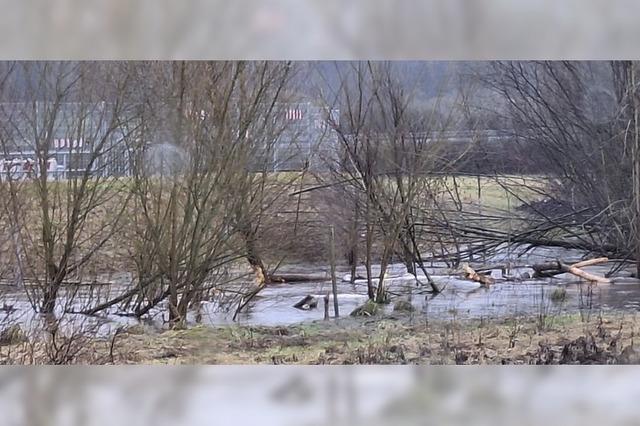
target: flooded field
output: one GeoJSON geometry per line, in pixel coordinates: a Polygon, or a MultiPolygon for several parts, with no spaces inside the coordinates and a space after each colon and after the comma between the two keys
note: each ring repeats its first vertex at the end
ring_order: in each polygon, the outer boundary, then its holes
{"type": "MultiPolygon", "coordinates": [[[[640,280],[630,277],[632,267],[615,272],[612,284],[602,285],[589,284],[569,274],[562,274],[552,278],[534,279],[505,279],[499,269],[491,271],[497,282],[489,288],[482,288],[479,284],[466,280],[443,265],[430,265],[428,271],[443,290],[439,295],[429,294],[424,275],[418,274],[416,278],[406,273],[406,267],[400,263],[389,266],[386,281],[393,298],[410,301],[414,309],[413,314],[415,321],[458,319],[502,319],[515,316],[529,316],[574,313],[584,310],[613,312],[636,312],[640,310],[640,280]],[[556,289],[562,289],[564,294],[559,298],[556,289]]],[[[238,315],[237,322],[249,325],[287,325],[323,319],[323,296],[329,294],[330,314],[333,315],[333,300],[330,281],[271,285],[264,289],[246,311],[238,315]],[[292,306],[307,295],[314,296],[318,301],[318,308],[306,311],[296,309],[292,306]]],[[[510,261],[515,265],[532,264],[563,258],[567,262],[579,261],[584,255],[578,251],[542,248],[533,250],[524,257],[515,260],[503,253],[486,260],[487,265],[510,261]]],[[[367,301],[367,287],[365,279],[357,279],[354,284],[349,283],[348,274],[338,278],[338,296],[340,315],[346,316],[367,301]]],[[[229,315],[218,311],[214,304],[203,304],[203,323],[217,325],[231,322],[229,315]]],[[[612,269],[612,264],[585,267],[584,270],[602,275],[606,274],[612,269]]],[[[509,271],[509,275],[517,275],[532,271],[527,268],[515,268],[509,271]]],[[[394,306],[393,302],[382,307],[385,313],[392,314],[394,306]]],[[[366,274],[364,268],[357,268],[357,276],[363,278],[366,274]]],[[[319,269],[305,272],[324,272],[319,269]]],[[[374,274],[380,270],[374,267],[374,274]]]]}
{"type": "MultiPolygon", "coordinates": [[[[386,280],[392,299],[391,303],[381,306],[385,314],[393,314],[395,300],[402,300],[412,303],[412,320],[419,321],[461,319],[501,319],[518,316],[556,315],[583,312],[638,312],[640,308],[640,280],[631,277],[630,269],[623,268],[612,276],[612,284],[590,284],[568,274],[562,274],[552,278],[532,279],[505,279],[502,270],[496,269],[490,272],[497,282],[489,288],[482,288],[479,284],[462,278],[460,274],[441,265],[429,265],[428,271],[443,290],[438,295],[429,294],[424,275],[413,276],[406,273],[404,265],[394,264],[389,267],[386,280]]],[[[330,281],[272,284],[264,288],[233,322],[233,307],[222,310],[216,301],[202,302],[198,316],[195,311],[190,314],[190,323],[214,326],[229,324],[268,326],[290,325],[320,320],[324,318],[323,297],[329,293],[330,316],[333,316],[333,300],[330,281]],[[318,308],[307,310],[294,309],[293,305],[309,294],[318,300],[318,308]]],[[[0,323],[17,322],[27,325],[37,319],[23,292],[5,285],[0,296],[0,323]]],[[[340,316],[345,317],[367,300],[366,279],[358,278],[354,284],[348,282],[350,277],[343,272],[338,280],[338,297],[340,316]]],[[[79,321],[96,326],[106,334],[116,326],[137,324],[137,320],[130,317],[112,314],[104,316],[65,315],[68,321],[79,321]]],[[[522,265],[562,258],[566,261],[578,261],[582,256],[580,252],[542,248],[528,253],[526,257],[510,260],[513,265],[522,265]]],[[[81,310],[90,298],[103,297],[107,292],[112,295],[117,293],[118,288],[80,290],[71,304],[60,308],[59,312],[81,310]]],[[[603,275],[611,271],[612,263],[584,268],[588,271],[603,275]]],[[[520,276],[532,270],[525,268],[514,268],[507,272],[507,276],[520,276]]],[[[147,322],[157,328],[163,328],[162,317],[151,313],[152,320],[147,322]]],[[[508,261],[503,254],[487,260],[487,265],[508,261]]],[[[305,268],[304,273],[322,273],[327,271],[320,268],[305,268]]],[[[366,275],[362,268],[357,268],[358,277],[366,275]]],[[[235,290],[233,285],[226,290],[235,290]]]]}
{"type": "MultiPolygon", "coordinates": [[[[467,281],[447,276],[433,276],[438,282],[447,284],[445,290],[435,297],[428,294],[420,293],[411,280],[403,279],[393,279],[389,290],[410,294],[411,302],[415,308],[414,315],[416,320],[441,320],[453,318],[464,319],[499,319],[516,316],[527,316],[569,313],[584,310],[623,311],[640,312],[640,283],[630,279],[619,284],[595,286],[569,279],[562,278],[516,282],[500,282],[488,289],[477,287],[467,281]],[[566,289],[566,294],[562,300],[553,299],[553,291],[559,288],[566,289]]],[[[330,283],[305,283],[292,285],[274,285],[264,290],[248,311],[239,315],[238,322],[253,325],[285,325],[324,319],[322,306],[305,312],[291,307],[306,295],[312,295],[319,299],[321,305],[323,295],[332,288],[330,283]]],[[[341,315],[347,315],[367,300],[366,284],[351,285],[343,282],[339,287],[338,299],[341,315]]],[[[230,318],[212,308],[205,310],[205,323],[216,324],[230,322],[230,318]]],[[[392,303],[384,306],[385,313],[393,313],[392,303]]],[[[333,302],[330,296],[330,312],[333,312],[333,302]]]]}

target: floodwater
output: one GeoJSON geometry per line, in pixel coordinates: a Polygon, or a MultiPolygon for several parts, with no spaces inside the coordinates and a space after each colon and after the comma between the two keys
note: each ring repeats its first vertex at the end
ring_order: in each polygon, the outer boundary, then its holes
{"type": "MultiPolygon", "coordinates": [[[[626,284],[592,285],[565,278],[558,278],[517,282],[499,281],[489,289],[481,288],[465,280],[444,276],[434,276],[434,280],[441,285],[445,284],[444,290],[436,296],[426,293],[426,289],[414,286],[416,281],[404,278],[389,278],[387,282],[390,291],[411,302],[415,309],[413,315],[416,320],[438,320],[480,318],[491,319],[540,314],[548,315],[575,312],[582,310],[640,312],[640,283],[629,279],[626,284]],[[553,301],[552,294],[556,288],[565,288],[566,295],[563,301],[553,301]]],[[[331,291],[331,283],[303,283],[299,284],[278,284],[265,289],[247,311],[239,315],[237,323],[257,325],[286,325],[324,319],[323,295],[331,291]],[[318,308],[307,311],[296,309],[291,306],[307,295],[314,295],[318,300],[318,308]]],[[[343,282],[338,285],[339,311],[341,316],[346,316],[367,300],[366,283],[353,285],[343,282]]],[[[225,314],[216,311],[212,304],[209,310],[205,304],[203,319],[205,323],[216,324],[232,322],[225,314]]],[[[333,296],[329,297],[329,313],[333,317],[333,296]]],[[[392,303],[383,307],[386,313],[392,313],[394,307],[392,303]]]]}
{"type": "MultiPolygon", "coordinates": [[[[407,274],[404,265],[394,264],[389,267],[385,281],[390,292],[395,296],[411,302],[415,309],[412,315],[415,320],[482,319],[496,319],[516,316],[549,315],[587,311],[622,311],[633,313],[640,311],[640,280],[630,278],[631,269],[623,269],[616,274],[612,284],[591,285],[569,274],[562,274],[552,278],[515,280],[503,279],[501,270],[492,270],[496,283],[488,289],[454,275],[443,265],[431,265],[428,270],[434,280],[444,291],[433,297],[423,275],[418,274],[418,284],[413,276],[407,274]],[[552,293],[560,287],[567,292],[563,300],[554,300],[552,293]]],[[[329,314],[333,316],[333,298],[331,294],[331,281],[312,283],[273,284],[259,293],[259,297],[237,319],[238,323],[256,325],[286,325],[324,319],[323,298],[329,292],[329,314]],[[317,298],[319,307],[307,311],[296,309],[292,306],[308,294],[317,298]]],[[[340,316],[347,316],[367,300],[367,290],[366,279],[357,279],[355,284],[348,283],[348,276],[338,278],[338,299],[340,316]]],[[[560,258],[568,262],[576,262],[582,259],[582,253],[572,250],[562,250],[547,248],[540,248],[528,252],[525,258],[516,259],[510,254],[511,263],[517,265],[547,262],[560,258]]],[[[228,315],[218,312],[214,304],[204,304],[203,309],[203,323],[222,324],[232,322],[228,315]]],[[[585,271],[603,275],[611,270],[612,264],[584,267],[585,271]]],[[[487,265],[508,261],[506,252],[486,260],[487,265]]],[[[527,268],[509,270],[509,275],[517,275],[532,271],[527,268]]],[[[393,313],[393,303],[383,306],[386,313],[393,313]]],[[[364,269],[358,267],[357,276],[365,276],[364,269]]]]}
{"type": "MultiPolygon", "coordinates": [[[[406,273],[404,265],[394,264],[389,267],[385,282],[394,300],[401,298],[411,302],[415,310],[410,314],[415,321],[462,319],[497,319],[518,316],[554,315],[580,312],[617,311],[633,313],[640,311],[640,280],[630,278],[631,270],[623,268],[615,274],[612,284],[591,285],[567,274],[545,279],[505,279],[501,269],[492,270],[496,283],[489,288],[482,288],[476,283],[465,280],[442,265],[428,265],[428,271],[434,280],[443,290],[439,295],[432,295],[423,275],[416,278],[406,273]],[[555,289],[564,288],[567,294],[561,301],[551,296],[555,289]]],[[[268,285],[239,315],[235,323],[255,325],[289,325],[324,319],[324,296],[331,293],[331,281],[268,285]],[[318,300],[317,308],[309,310],[294,309],[293,305],[309,294],[318,300]]],[[[523,258],[516,258],[514,253],[503,253],[485,260],[486,264],[504,263],[508,260],[514,265],[529,265],[561,258],[567,262],[579,261],[583,255],[577,251],[540,248],[529,252],[523,258]]],[[[0,290],[0,308],[6,304],[12,306],[11,312],[0,309],[0,326],[11,322],[30,323],[38,317],[20,291],[6,287],[0,290]]],[[[340,275],[338,279],[339,316],[345,317],[367,300],[367,280],[357,279],[355,284],[348,283],[348,276],[340,275]]],[[[65,320],[99,329],[101,333],[109,333],[117,326],[137,323],[134,318],[111,315],[104,317],[89,317],[78,315],[66,315],[65,320]]],[[[234,323],[231,312],[221,310],[215,302],[203,302],[200,311],[202,324],[217,325],[234,323]]],[[[603,275],[611,269],[612,263],[584,268],[587,271],[603,275]]],[[[506,272],[510,276],[517,276],[532,270],[527,268],[514,268],[506,272]]],[[[158,328],[163,327],[159,314],[151,324],[158,328]]],[[[329,315],[333,317],[333,296],[329,296],[329,315]]],[[[387,314],[393,313],[393,303],[382,307],[387,314]]],[[[304,273],[317,273],[326,271],[306,267],[304,273]]],[[[364,269],[358,268],[358,276],[364,276],[364,269]]],[[[195,324],[195,312],[188,318],[195,324]]],[[[82,296],[73,302],[82,305],[82,296]]]]}

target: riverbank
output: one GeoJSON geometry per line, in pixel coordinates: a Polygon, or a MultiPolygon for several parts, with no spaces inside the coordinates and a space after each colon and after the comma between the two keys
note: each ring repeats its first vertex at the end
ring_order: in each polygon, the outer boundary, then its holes
{"type": "Polygon", "coordinates": [[[559,364],[595,364],[640,363],[640,345],[634,346],[639,324],[637,315],[621,314],[592,314],[577,314],[548,317],[524,317],[501,321],[463,320],[420,322],[413,321],[409,316],[359,319],[347,318],[336,321],[320,321],[288,327],[259,327],[251,326],[195,327],[187,329],[152,333],[141,327],[130,328],[119,336],[112,348],[113,361],[117,363],[166,364],[559,364]]]}

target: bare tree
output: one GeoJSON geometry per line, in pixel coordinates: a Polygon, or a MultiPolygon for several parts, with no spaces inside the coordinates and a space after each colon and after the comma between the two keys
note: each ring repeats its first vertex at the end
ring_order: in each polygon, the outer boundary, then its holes
{"type": "Polygon", "coordinates": [[[393,64],[385,63],[360,62],[351,64],[347,70],[339,70],[341,86],[326,98],[328,105],[339,105],[341,110],[340,122],[329,115],[329,124],[338,135],[340,150],[332,165],[334,180],[331,186],[344,186],[361,207],[366,237],[365,262],[367,268],[369,296],[379,301],[384,301],[386,292],[384,281],[387,267],[394,253],[399,253],[409,272],[416,274],[416,264],[424,274],[432,291],[438,292],[439,288],[431,278],[423,262],[424,241],[417,238],[416,220],[419,216],[433,211],[436,189],[449,165],[441,159],[440,146],[431,142],[447,123],[435,120],[436,114],[417,112],[412,102],[414,87],[399,78],[399,71],[393,64]],[[381,268],[377,288],[374,292],[371,268],[374,241],[379,242],[381,268]]]}
{"type": "Polygon", "coordinates": [[[186,325],[188,310],[204,300],[215,296],[226,277],[225,267],[237,259],[246,258],[259,276],[265,277],[264,266],[256,247],[263,213],[277,193],[273,192],[264,163],[264,153],[268,152],[282,124],[273,119],[278,113],[278,101],[285,87],[289,71],[288,64],[227,62],[192,63],[179,62],[168,64],[142,64],[142,75],[147,80],[146,109],[143,115],[141,143],[136,152],[136,163],[132,185],[134,201],[131,219],[133,254],[137,269],[135,287],[116,297],[89,310],[92,314],[121,302],[138,317],[166,304],[169,322],[173,327],[186,325]]]}
{"type": "Polygon", "coordinates": [[[70,277],[79,278],[85,273],[83,269],[105,245],[117,229],[130,197],[113,169],[116,161],[125,161],[127,151],[122,151],[132,133],[131,126],[135,111],[126,101],[130,80],[118,67],[92,63],[48,62],[44,63],[21,63],[17,65],[27,80],[19,84],[14,80],[3,95],[17,101],[2,104],[2,130],[0,141],[6,166],[3,175],[8,196],[9,222],[14,238],[20,270],[33,284],[25,287],[34,307],[46,315],[54,312],[60,289],[70,277]]]}
{"type": "MultiPolygon", "coordinates": [[[[240,163],[234,186],[238,201],[233,212],[233,226],[243,241],[246,259],[254,272],[259,286],[270,283],[272,279],[272,273],[266,266],[260,242],[262,230],[268,220],[267,216],[273,216],[281,206],[284,197],[302,176],[296,173],[289,175],[275,173],[279,167],[278,162],[286,162],[293,154],[278,156],[281,151],[277,149],[284,138],[288,140],[290,150],[295,151],[296,132],[285,119],[289,103],[292,99],[291,89],[292,63],[263,63],[251,64],[246,79],[256,79],[251,82],[245,81],[244,95],[240,102],[245,110],[244,119],[250,123],[242,140],[243,148],[239,159],[240,163]]],[[[278,243],[272,241],[268,243],[272,247],[278,243]]]]}

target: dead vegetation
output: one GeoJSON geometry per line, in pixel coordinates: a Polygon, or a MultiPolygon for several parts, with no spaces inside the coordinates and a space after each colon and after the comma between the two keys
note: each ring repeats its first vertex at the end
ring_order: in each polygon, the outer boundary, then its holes
{"type": "Polygon", "coordinates": [[[0,365],[61,365],[80,364],[89,365],[118,363],[119,359],[116,350],[120,344],[123,330],[118,328],[113,332],[106,335],[98,332],[98,327],[83,320],[75,324],[62,324],[56,320],[42,326],[28,330],[16,324],[6,326],[0,333],[0,365]]]}
{"type": "MultiPolygon", "coordinates": [[[[77,362],[168,364],[593,364],[640,363],[640,350],[634,341],[640,324],[635,316],[606,315],[594,315],[587,319],[575,315],[557,316],[543,332],[535,319],[516,318],[505,321],[435,321],[427,323],[412,323],[407,317],[393,316],[374,319],[345,319],[338,322],[318,322],[285,327],[231,326],[213,328],[200,326],[184,330],[171,330],[155,334],[135,328],[122,331],[113,346],[109,340],[88,342],[92,357],[79,358],[77,362]]],[[[22,345],[12,345],[14,356],[22,345]]],[[[2,354],[6,358],[8,349],[4,348],[2,354]]]]}

